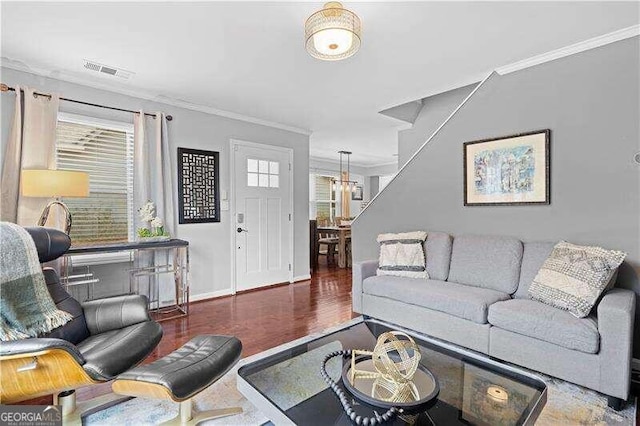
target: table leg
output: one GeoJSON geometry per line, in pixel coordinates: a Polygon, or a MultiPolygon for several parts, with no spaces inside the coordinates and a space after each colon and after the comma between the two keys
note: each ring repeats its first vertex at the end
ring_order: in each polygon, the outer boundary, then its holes
{"type": "Polygon", "coordinates": [[[341,269],[346,267],[346,235],[344,232],[340,232],[339,235],[339,240],[338,253],[339,251],[338,260],[338,265],[341,269]]]}
{"type": "Polygon", "coordinates": [[[182,288],[182,272],[181,251],[178,246],[173,252],[173,267],[174,281],[175,301],[177,306],[181,306],[181,297],[180,292],[182,288]]]}

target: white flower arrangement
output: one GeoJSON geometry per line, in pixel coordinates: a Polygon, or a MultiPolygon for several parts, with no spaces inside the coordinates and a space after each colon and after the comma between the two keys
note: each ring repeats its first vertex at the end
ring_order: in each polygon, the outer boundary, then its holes
{"type": "Polygon", "coordinates": [[[163,222],[161,218],[159,217],[155,217],[150,223],[153,228],[162,228],[163,226],[163,222]]]}
{"type": "Polygon", "coordinates": [[[138,211],[140,220],[144,223],[150,224],[145,227],[138,228],[137,233],[140,238],[164,237],[168,237],[169,233],[165,233],[163,220],[159,217],[155,216],[156,210],[155,204],[151,201],[147,201],[138,211]],[[151,229],[148,229],[150,225],[151,229]]]}
{"type": "Polygon", "coordinates": [[[152,201],[148,201],[138,210],[139,216],[142,222],[150,222],[154,219],[155,211],[155,205],[152,201]]]}

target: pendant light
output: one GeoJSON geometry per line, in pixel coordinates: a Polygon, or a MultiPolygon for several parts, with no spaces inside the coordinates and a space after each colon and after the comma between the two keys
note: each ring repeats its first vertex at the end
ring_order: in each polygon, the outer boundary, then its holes
{"type": "Polygon", "coordinates": [[[309,17],[305,24],[305,46],[310,55],[318,59],[330,61],[342,60],[354,55],[359,50],[361,43],[361,22],[359,17],[353,12],[344,8],[340,2],[333,1],[325,4],[322,10],[316,12],[309,17]]]}
{"type": "Polygon", "coordinates": [[[350,180],[350,155],[353,153],[349,151],[340,150],[342,151],[338,151],[340,158],[339,162],[340,166],[340,176],[339,180],[335,178],[332,179],[333,183],[333,187],[334,191],[338,191],[343,192],[348,190],[350,192],[355,192],[357,183],[357,181],[350,180]],[[346,171],[343,167],[344,161],[342,156],[346,156],[346,171]]]}
{"type": "Polygon", "coordinates": [[[351,193],[355,190],[357,182],[350,180],[350,155],[353,153],[349,151],[338,151],[340,158],[340,176],[339,181],[334,178],[333,183],[334,191],[338,192],[341,208],[341,218],[350,218],[350,209],[351,193]],[[346,172],[343,168],[343,157],[346,156],[346,172]]]}

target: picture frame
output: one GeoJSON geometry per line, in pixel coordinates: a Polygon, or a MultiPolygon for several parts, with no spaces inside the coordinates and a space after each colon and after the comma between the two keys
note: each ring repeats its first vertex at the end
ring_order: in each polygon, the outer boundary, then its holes
{"type": "Polygon", "coordinates": [[[363,199],[363,186],[361,185],[355,185],[355,188],[353,192],[352,193],[351,200],[356,201],[362,201],[363,199]]]}
{"type": "Polygon", "coordinates": [[[179,147],[177,151],[178,171],[178,186],[179,224],[205,223],[220,222],[219,165],[219,151],[209,151],[179,147]]]}
{"type": "Polygon", "coordinates": [[[463,158],[464,206],[506,206],[529,205],[550,205],[550,128],[500,137],[467,142],[463,143],[463,158]]]}

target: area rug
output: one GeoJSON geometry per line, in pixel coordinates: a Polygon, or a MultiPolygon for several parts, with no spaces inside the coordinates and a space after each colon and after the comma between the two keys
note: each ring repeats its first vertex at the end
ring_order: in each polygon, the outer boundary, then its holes
{"type": "MultiPolygon", "coordinates": [[[[533,373],[542,378],[548,386],[548,401],[535,424],[544,426],[567,425],[600,425],[631,426],[635,424],[637,402],[635,398],[622,411],[617,412],[607,407],[606,397],[588,389],[554,378],[537,373],[533,373]]],[[[273,353],[296,346],[312,338],[344,326],[343,324],[312,336],[308,336],[242,360],[234,369],[195,398],[195,405],[198,410],[231,407],[243,407],[243,413],[232,417],[217,419],[201,423],[201,425],[261,425],[268,422],[267,418],[250,403],[236,388],[236,379],[237,369],[243,365],[273,353]]],[[[86,425],[153,425],[169,420],[178,414],[178,405],[167,401],[161,401],[143,398],[136,398],[86,417],[86,425]]],[[[310,356],[302,362],[314,362],[315,356],[310,356]]],[[[289,394],[281,396],[285,398],[292,392],[289,388],[289,394]]],[[[319,380],[319,378],[311,378],[307,380],[319,380]]],[[[358,318],[349,322],[358,322],[358,318]]]]}

